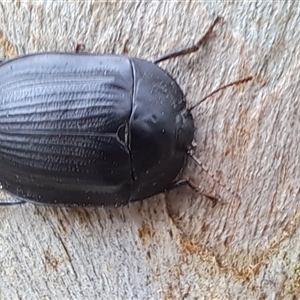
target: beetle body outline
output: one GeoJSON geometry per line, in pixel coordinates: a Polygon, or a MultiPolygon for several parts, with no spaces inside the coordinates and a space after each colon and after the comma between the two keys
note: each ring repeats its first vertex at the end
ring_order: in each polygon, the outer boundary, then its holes
{"type": "Polygon", "coordinates": [[[166,72],[151,62],[126,56],[65,53],[38,53],[19,57],[0,64],[0,164],[0,181],[3,189],[23,199],[37,204],[58,205],[120,205],[152,196],[169,188],[181,169],[193,138],[194,126],[191,114],[187,111],[183,93],[174,79],[166,72]]]}

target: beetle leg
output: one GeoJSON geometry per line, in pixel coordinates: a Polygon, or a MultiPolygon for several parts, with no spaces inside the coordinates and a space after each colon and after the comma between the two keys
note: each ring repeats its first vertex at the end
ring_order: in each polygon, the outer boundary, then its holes
{"type": "Polygon", "coordinates": [[[75,50],[76,53],[79,53],[84,51],[85,49],[85,45],[83,44],[77,44],[75,50]]]}
{"type": "Polygon", "coordinates": [[[175,51],[162,56],[152,62],[155,64],[168,59],[177,57],[192,53],[198,51],[201,46],[207,42],[209,36],[213,30],[216,24],[220,22],[222,19],[222,17],[218,16],[209,28],[203,37],[197,43],[192,46],[184,48],[180,50],[177,50],[175,51]]]}
{"type": "Polygon", "coordinates": [[[225,185],[221,183],[218,179],[205,168],[198,159],[192,152],[193,151],[188,151],[187,153],[196,163],[197,164],[207,173],[210,177],[222,187],[230,193],[239,204],[241,200],[241,199],[240,195],[234,191],[233,191],[225,185]]]}
{"type": "Polygon", "coordinates": [[[1,198],[0,201],[0,206],[4,206],[19,205],[24,204],[27,202],[25,201],[19,201],[19,200],[8,202],[4,201],[3,202],[1,198]]]}
{"type": "Polygon", "coordinates": [[[192,189],[198,193],[199,193],[204,196],[216,203],[216,202],[220,200],[214,196],[199,191],[199,187],[189,178],[185,178],[187,177],[180,179],[174,182],[169,190],[179,187],[183,185],[187,185],[192,189]]]}
{"type": "Polygon", "coordinates": [[[9,193],[2,190],[0,193],[0,206],[15,205],[24,204],[26,201],[19,197],[10,195],[9,193]]]}

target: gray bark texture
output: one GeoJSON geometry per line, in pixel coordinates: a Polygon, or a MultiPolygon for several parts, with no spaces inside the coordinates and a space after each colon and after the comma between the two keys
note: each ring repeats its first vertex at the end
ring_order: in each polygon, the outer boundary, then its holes
{"type": "Polygon", "coordinates": [[[151,60],[170,51],[197,42],[218,15],[224,17],[204,46],[196,53],[167,61],[161,64],[177,81],[185,93],[188,105],[192,105],[221,85],[252,75],[254,79],[250,82],[229,88],[214,95],[192,112],[195,122],[195,154],[203,167],[188,159],[183,173],[199,186],[201,193],[182,187],[146,200],[118,208],[59,208],[35,206],[30,204],[0,208],[0,299],[207,299],[299,299],[300,289],[300,98],[299,74],[300,70],[300,10],[298,1],[257,2],[247,1],[181,1],[117,2],[95,1],[28,1],[0,2],[0,56],[8,58],[40,51],[74,51],[78,43],[84,43],[86,52],[123,54],[151,60]],[[212,201],[200,193],[217,196],[220,201],[212,201]]]}

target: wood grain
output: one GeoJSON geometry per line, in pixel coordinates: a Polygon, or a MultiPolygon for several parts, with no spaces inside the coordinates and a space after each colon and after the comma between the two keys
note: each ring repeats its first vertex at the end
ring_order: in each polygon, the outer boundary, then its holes
{"type": "Polygon", "coordinates": [[[203,168],[188,159],[184,174],[198,184],[203,193],[214,195],[222,199],[216,203],[186,187],[120,208],[77,209],[40,207],[31,205],[0,208],[0,299],[233,299],[297,299],[300,289],[299,269],[300,237],[299,179],[300,109],[299,105],[300,37],[299,33],[300,11],[298,3],[282,1],[274,2],[192,1],[180,2],[114,2],[30,1],[4,2],[0,3],[0,55],[8,57],[39,51],[74,51],[78,43],[85,43],[85,52],[125,54],[151,60],[167,52],[197,42],[218,14],[225,19],[200,51],[185,57],[174,59],[161,64],[178,82],[186,94],[188,104],[192,105],[221,85],[251,75],[255,77],[252,82],[225,90],[210,98],[193,112],[196,126],[195,139],[197,146],[195,152],[203,168]],[[240,196],[240,201],[235,201],[234,192],[240,196]]]}

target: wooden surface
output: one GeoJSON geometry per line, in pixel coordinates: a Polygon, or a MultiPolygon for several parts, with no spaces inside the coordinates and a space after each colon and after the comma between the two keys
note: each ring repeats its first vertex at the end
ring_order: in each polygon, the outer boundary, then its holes
{"type": "Polygon", "coordinates": [[[68,1],[31,1],[0,2],[0,56],[9,57],[39,51],[74,51],[77,43],[84,43],[88,52],[125,54],[151,60],[167,52],[196,42],[210,25],[217,14],[225,19],[198,53],[166,62],[162,65],[178,82],[186,94],[190,106],[221,85],[252,74],[255,78],[251,83],[231,88],[212,97],[193,112],[197,129],[194,136],[197,146],[195,153],[206,172],[189,159],[185,171],[200,187],[201,192],[218,196],[221,200],[215,203],[186,187],[120,208],[100,208],[80,209],[40,207],[29,205],[0,208],[0,299],[253,299],[297,299],[300,292],[300,209],[299,205],[300,177],[299,156],[300,134],[300,86],[299,82],[300,60],[300,10],[297,2],[278,1],[273,3],[221,1],[215,2],[119,2],[115,3],[92,1],[84,3],[68,1]],[[234,192],[240,195],[240,203],[233,197],[234,192]]]}

